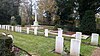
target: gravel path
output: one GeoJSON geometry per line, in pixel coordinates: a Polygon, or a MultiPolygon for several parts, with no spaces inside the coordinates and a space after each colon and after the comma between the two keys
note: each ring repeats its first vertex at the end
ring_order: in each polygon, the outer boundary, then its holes
{"type": "Polygon", "coordinates": [[[90,56],[100,56],[100,48],[99,47],[94,50],[92,55],[90,56]]]}

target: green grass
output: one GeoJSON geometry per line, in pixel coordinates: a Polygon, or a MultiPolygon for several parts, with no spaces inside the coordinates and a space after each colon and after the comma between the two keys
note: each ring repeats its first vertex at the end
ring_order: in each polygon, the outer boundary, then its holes
{"type": "MultiPolygon", "coordinates": [[[[29,52],[29,53],[36,54],[38,56],[60,56],[62,55],[52,52],[52,51],[55,47],[55,38],[49,38],[42,36],[37,36],[30,34],[31,35],[21,33],[13,32],[2,30],[0,30],[0,34],[2,32],[6,32],[12,34],[14,37],[14,44],[19,47],[29,52]]],[[[95,46],[85,45],[86,44],[81,44],[81,54],[85,56],[91,56],[92,53],[95,48],[95,46]]],[[[69,51],[70,49],[70,41],[64,41],[64,43],[65,47],[63,48],[67,47],[69,51]]],[[[82,42],[88,42],[91,40],[89,39],[87,40],[82,40],[82,42]]],[[[69,38],[68,38],[69,40],[71,39],[69,38]]],[[[67,37],[66,38],[67,40],[67,37]]]]}

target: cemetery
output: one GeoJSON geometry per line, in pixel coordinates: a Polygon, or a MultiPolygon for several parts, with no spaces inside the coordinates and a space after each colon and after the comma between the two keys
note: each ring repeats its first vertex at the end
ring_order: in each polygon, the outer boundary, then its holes
{"type": "Polygon", "coordinates": [[[100,1],[98,0],[87,0],[89,1],[81,0],[1,0],[0,3],[0,56],[100,56],[100,1]]]}
{"type": "MultiPolygon", "coordinates": [[[[9,39],[10,36],[13,41],[10,43],[14,43],[13,44],[17,49],[18,47],[20,51],[21,48],[21,50],[25,50],[26,52],[25,51],[23,55],[21,52],[17,52],[19,53],[15,55],[25,56],[26,55],[33,56],[31,55],[36,56],[47,56],[45,55],[52,56],[60,56],[62,55],[67,56],[71,55],[69,56],[81,56],[81,55],[85,56],[89,56],[93,55],[94,50],[100,47],[99,42],[100,44],[99,36],[100,35],[96,33],[92,33],[87,39],[82,39],[82,33],[80,32],[76,32],[75,37],[64,36],[63,31],[63,29],[59,28],[58,27],[58,31],[57,34],[50,34],[50,33],[49,29],[42,29],[44,28],[34,30],[34,29],[32,26],[33,30],[29,28],[31,28],[32,27],[27,27],[13,26],[14,27],[12,32],[12,27],[11,25],[0,25],[1,26],[0,29],[0,34],[4,35],[7,39],[6,35],[7,35],[9,39]],[[41,32],[43,33],[38,33],[41,32]],[[41,31],[42,30],[44,31],[41,31]]],[[[1,40],[3,39],[1,38],[0,38],[1,40]]]]}

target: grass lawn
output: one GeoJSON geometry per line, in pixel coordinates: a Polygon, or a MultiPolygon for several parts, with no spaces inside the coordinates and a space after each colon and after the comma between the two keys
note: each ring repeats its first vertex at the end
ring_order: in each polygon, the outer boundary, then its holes
{"type": "MultiPolygon", "coordinates": [[[[6,32],[12,34],[14,37],[14,44],[19,47],[27,51],[32,54],[36,54],[38,56],[62,56],[59,54],[57,54],[51,51],[54,50],[55,46],[55,38],[49,38],[42,36],[37,36],[30,34],[30,35],[22,33],[12,32],[4,30],[0,30],[0,34],[2,32],[6,32]]],[[[81,44],[81,54],[85,56],[91,56],[92,53],[95,48],[95,46],[85,45],[86,44],[81,44]]],[[[64,43],[65,47],[63,48],[67,47],[69,51],[70,47],[70,41],[66,41],[65,39],[64,43]]],[[[90,40],[91,39],[87,40],[81,40],[84,42],[89,42],[90,40]]],[[[69,38],[68,38],[69,40],[71,39],[69,38]]],[[[100,41],[99,42],[100,44],[100,41]]]]}

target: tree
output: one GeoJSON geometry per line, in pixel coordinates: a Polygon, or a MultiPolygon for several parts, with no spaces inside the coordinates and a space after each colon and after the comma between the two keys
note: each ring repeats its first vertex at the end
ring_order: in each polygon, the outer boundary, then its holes
{"type": "Polygon", "coordinates": [[[95,16],[94,17],[95,12],[91,10],[87,10],[85,13],[85,14],[81,20],[80,29],[83,33],[89,34],[96,31],[96,27],[95,16]]]}
{"type": "MultiPolygon", "coordinates": [[[[39,3],[38,7],[39,7],[38,13],[39,13],[40,18],[42,18],[41,22],[42,20],[43,24],[45,20],[46,23],[52,23],[50,22],[54,20],[53,18],[55,15],[56,8],[55,7],[55,0],[40,0],[39,3]]],[[[49,24],[49,25],[50,25],[51,24],[49,24]]]]}
{"type": "Polygon", "coordinates": [[[83,33],[89,33],[97,31],[96,30],[95,16],[96,11],[97,13],[97,8],[100,7],[100,0],[86,0],[88,1],[84,0],[78,0],[79,5],[79,9],[78,9],[80,17],[79,21],[80,19],[80,27],[79,30],[80,28],[83,33]],[[89,12],[89,10],[90,10],[90,11],[89,12]]]}
{"type": "Polygon", "coordinates": [[[86,0],[88,1],[84,0],[78,0],[79,6],[79,11],[78,9],[80,16],[80,20],[81,20],[85,13],[85,11],[90,10],[92,10],[96,13],[98,7],[100,7],[100,0],[86,0]]]}
{"type": "Polygon", "coordinates": [[[58,7],[57,14],[58,15],[60,16],[61,25],[67,24],[66,23],[66,22],[70,23],[68,21],[74,20],[73,19],[71,15],[73,14],[73,4],[74,0],[56,0],[57,6],[58,7]]]}
{"type": "Polygon", "coordinates": [[[0,24],[10,24],[10,20],[11,16],[15,16],[18,15],[18,12],[19,0],[0,0],[0,19],[1,23],[0,24]]]}

